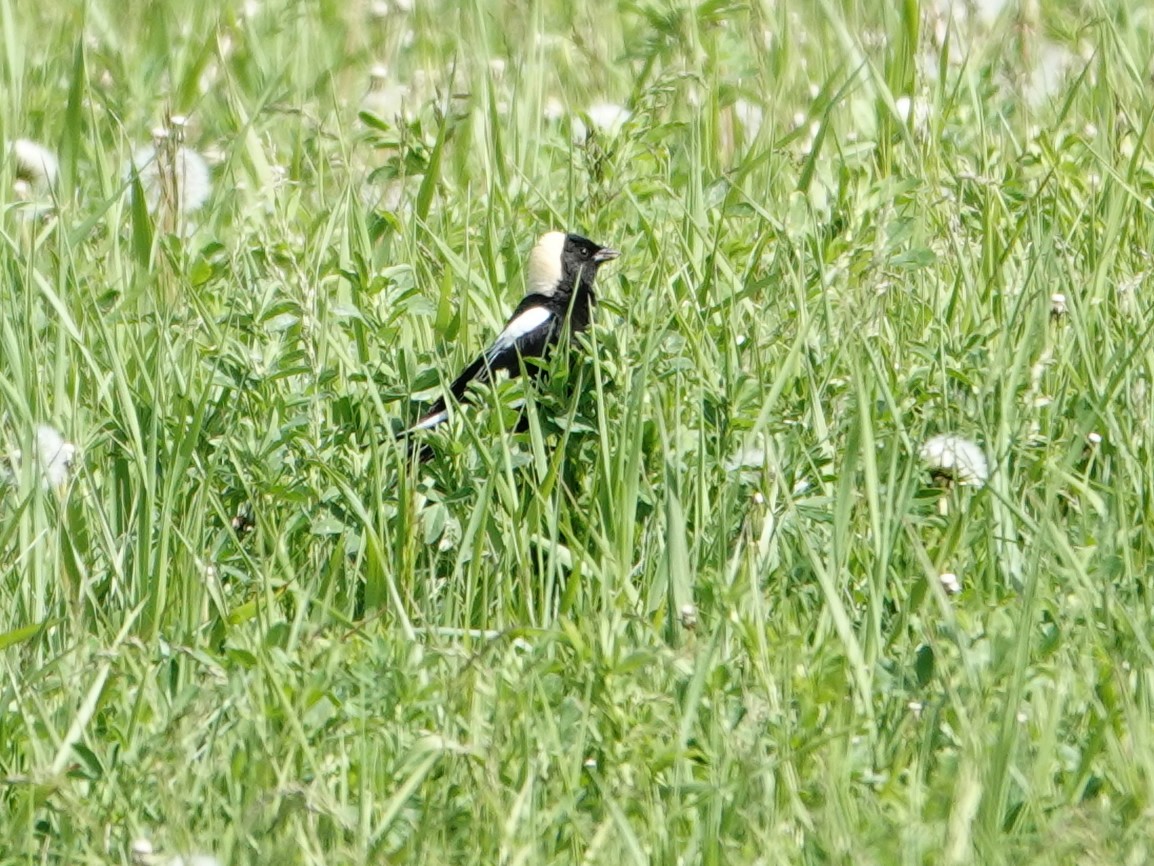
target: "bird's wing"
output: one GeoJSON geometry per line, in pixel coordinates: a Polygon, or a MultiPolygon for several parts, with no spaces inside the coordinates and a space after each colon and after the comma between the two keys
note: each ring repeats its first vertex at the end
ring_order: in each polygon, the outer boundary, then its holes
{"type": "Polygon", "coordinates": [[[537,303],[527,306],[523,303],[513,315],[483,356],[491,370],[507,369],[510,373],[516,373],[516,356],[539,357],[553,337],[558,317],[551,308],[537,303]]]}
{"type": "MultiPolygon", "coordinates": [[[[463,400],[471,382],[487,382],[495,372],[504,370],[514,377],[520,372],[520,358],[535,358],[543,356],[560,331],[561,317],[538,297],[531,294],[523,300],[500,333],[486,350],[469,364],[453,381],[448,390],[458,402],[463,400]]],[[[436,400],[423,417],[405,432],[434,428],[447,419],[447,396],[442,396],[436,400]]]]}

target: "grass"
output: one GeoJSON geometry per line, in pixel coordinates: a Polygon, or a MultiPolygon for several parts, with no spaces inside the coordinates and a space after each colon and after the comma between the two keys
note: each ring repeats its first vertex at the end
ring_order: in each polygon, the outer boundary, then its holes
{"type": "Polygon", "coordinates": [[[1146,295],[1153,242],[1149,17],[1139,2],[1010,4],[995,20],[938,31],[930,4],[784,3],[419,3],[410,11],[364,3],[0,3],[0,140],[36,138],[60,155],[60,177],[40,218],[11,194],[17,166],[0,162],[0,445],[34,454],[33,425],[48,421],[79,447],[69,482],[47,489],[31,460],[14,461],[0,504],[0,863],[134,863],[133,840],[150,839],[157,861],[203,851],[227,863],[1143,863],[1154,845],[1151,605],[1154,315],[1146,295]],[[536,392],[502,382],[430,439],[437,456],[417,471],[391,437],[497,330],[522,293],[524,260],[537,234],[560,226],[626,251],[603,275],[597,324],[536,392]],[[214,192],[195,214],[153,211],[122,166],[164,126],[213,162],[214,192]],[[991,464],[984,487],[936,488],[917,455],[922,441],[951,432],[980,442],[991,464]],[[374,62],[410,88],[407,121],[360,110],[374,62]],[[573,135],[580,115],[599,100],[629,108],[621,129],[573,135]],[[510,434],[520,396],[538,408],[526,433],[510,434]]]}

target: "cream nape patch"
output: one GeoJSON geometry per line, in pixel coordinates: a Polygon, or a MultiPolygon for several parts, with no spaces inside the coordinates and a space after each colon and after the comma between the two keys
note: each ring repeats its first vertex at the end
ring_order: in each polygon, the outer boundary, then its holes
{"type": "Polygon", "coordinates": [[[558,231],[553,231],[542,235],[529,256],[527,285],[529,292],[546,295],[553,294],[562,277],[562,255],[564,250],[566,235],[558,231]]]}

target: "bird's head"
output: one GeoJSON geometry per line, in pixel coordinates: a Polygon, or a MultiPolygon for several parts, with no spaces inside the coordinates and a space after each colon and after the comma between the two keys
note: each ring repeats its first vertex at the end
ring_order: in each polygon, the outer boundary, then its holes
{"type": "Polygon", "coordinates": [[[621,254],[617,251],[597,244],[579,235],[552,231],[543,235],[530,253],[528,273],[528,288],[531,293],[551,295],[559,290],[572,291],[578,279],[591,285],[597,270],[601,264],[616,258],[621,254]]]}

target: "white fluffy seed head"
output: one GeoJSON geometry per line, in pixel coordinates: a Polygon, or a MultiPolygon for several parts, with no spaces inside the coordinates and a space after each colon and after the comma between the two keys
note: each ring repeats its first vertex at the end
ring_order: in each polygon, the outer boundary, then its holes
{"type": "Polygon", "coordinates": [[[61,433],[49,425],[41,424],[36,427],[36,445],[37,455],[46,486],[61,487],[68,479],[69,471],[76,452],[76,445],[66,441],[61,433]]]}
{"type": "Polygon", "coordinates": [[[920,451],[921,458],[934,474],[948,477],[959,484],[977,487],[982,487],[988,479],[988,467],[986,458],[980,446],[969,440],[953,434],[933,436],[925,442],[920,451]]]}
{"type": "Polygon", "coordinates": [[[609,135],[616,134],[631,117],[631,112],[623,106],[606,102],[598,102],[590,105],[586,113],[594,128],[609,135]]]}
{"type": "Polygon", "coordinates": [[[542,111],[544,119],[549,122],[555,122],[561,119],[565,114],[565,106],[557,97],[551,96],[545,100],[542,111]]]}
{"type": "MultiPolygon", "coordinates": [[[[34,429],[33,464],[39,472],[41,484],[44,489],[60,488],[67,483],[77,449],[73,443],[66,441],[59,431],[47,424],[37,424],[34,429]]],[[[0,470],[0,481],[14,483],[20,472],[24,454],[21,449],[15,449],[2,461],[4,466],[0,470]]]]}
{"type": "Polygon", "coordinates": [[[148,146],[137,150],[126,165],[124,172],[125,179],[130,179],[134,171],[138,173],[149,211],[156,212],[170,192],[175,192],[179,211],[187,215],[199,209],[207,200],[211,192],[211,176],[207,163],[198,153],[188,148],[178,147],[170,154],[159,153],[155,146],[148,146]]]}
{"type": "Polygon", "coordinates": [[[562,255],[564,250],[566,235],[558,231],[551,231],[541,236],[531,253],[529,258],[527,283],[529,292],[547,295],[551,295],[555,290],[562,277],[562,255]]]}
{"type": "Polygon", "coordinates": [[[131,845],[131,851],[133,859],[146,858],[154,853],[154,849],[150,840],[144,837],[140,837],[133,841],[131,845]]]}
{"type": "Polygon", "coordinates": [[[696,606],[691,603],[686,603],[681,607],[679,612],[681,624],[684,629],[691,631],[696,629],[698,622],[698,614],[696,606]]]}
{"type": "Polygon", "coordinates": [[[15,164],[15,174],[18,180],[24,180],[33,188],[42,190],[54,184],[59,170],[59,163],[54,153],[42,145],[27,139],[17,139],[11,143],[11,151],[15,164]]]}

